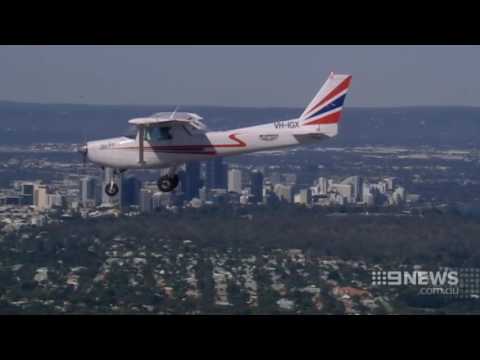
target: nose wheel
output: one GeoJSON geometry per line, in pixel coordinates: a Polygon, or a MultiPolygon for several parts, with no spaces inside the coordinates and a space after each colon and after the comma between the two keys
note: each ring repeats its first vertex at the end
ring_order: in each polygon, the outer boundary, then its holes
{"type": "Polygon", "coordinates": [[[174,174],[176,175],[165,175],[161,177],[160,178],[157,182],[158,189],[162,192],[170,192],[174,190],[178,185],[179,181],[178,175],[174,174]]]}
{"type": "Polygon", "coordinates": [[[108,182],[105,186],[104,190],[107,195],[111,197],[112,197],[116,196],[119,192],[120,189],[118,184],[117,183],[121,180],[120,175],[125,172],[125,169],[112,169],[104,168],[105,174],[106,177],[108,182]]]}

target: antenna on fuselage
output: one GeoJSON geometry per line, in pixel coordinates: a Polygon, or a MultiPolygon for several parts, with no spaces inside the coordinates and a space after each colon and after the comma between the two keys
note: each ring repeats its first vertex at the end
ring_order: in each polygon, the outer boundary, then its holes
{"type": "Polygon", "coordinates": [[[179,107],[178,104],[175,108],[175,109],[170,116],[170,120],[173,119],[174,119],[174,117],[176,114],[179,107]]]}

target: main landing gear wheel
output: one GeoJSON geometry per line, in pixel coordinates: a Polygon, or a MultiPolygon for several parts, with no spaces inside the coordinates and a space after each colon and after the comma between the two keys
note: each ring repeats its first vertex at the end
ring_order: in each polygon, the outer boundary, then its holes
{"type": "Polygon", "coordinates": [[[157,185],[160,191],[163,192],[170,192],[174,190],[177,186],[179,182],[179,179],[177,175],[172,175],[174,176],[168,175],[164,175],[158,180],[157,185]]]}
{"type": "Polygon", "coordinates": [[[117,184],[113,183],[109,184],[108,183],[105,187],[105,192],[108,196],[112,197],[116,195],[119,192],[119,188],[117,184]]]}

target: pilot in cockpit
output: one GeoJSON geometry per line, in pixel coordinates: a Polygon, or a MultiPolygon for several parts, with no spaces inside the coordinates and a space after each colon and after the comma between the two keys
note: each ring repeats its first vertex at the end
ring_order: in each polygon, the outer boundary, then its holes
{"type": "Polygon", "coordinates": [[[152,127],[146,129],[144,134],[145,134],[144,140],[151,142],[170,140],[172,139],[171,131],[171,127],[152,127]]]}

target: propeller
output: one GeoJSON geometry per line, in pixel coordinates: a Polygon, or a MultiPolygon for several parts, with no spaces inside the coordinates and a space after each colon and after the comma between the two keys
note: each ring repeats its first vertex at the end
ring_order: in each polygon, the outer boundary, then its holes
{"type": "Polygon", "coordinates": [[[88,147],[86,139],[85,129],[83,129],[82,132],[82,141],[83,145],[81,145],[78,147],[77,148],[77,152],[82,155],[82,160],[83,170],[85,170],[87,160],[88,152],[88,147]]]}
{"type": "Polygon", "coordinates": [[[82,160],[83,168],[85,168],[87,159],[88,152],[88,148],[86,144],[82,145],[77,148],[77,152],[82,155],[82,160]]]}

